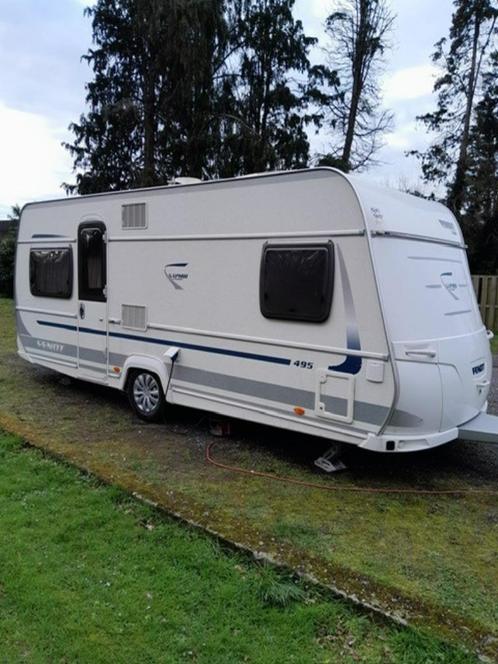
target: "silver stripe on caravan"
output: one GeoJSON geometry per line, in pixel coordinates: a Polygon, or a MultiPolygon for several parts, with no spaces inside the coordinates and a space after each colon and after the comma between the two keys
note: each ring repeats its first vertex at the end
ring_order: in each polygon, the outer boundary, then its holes
{"type": "MultiPolygon", "coordinates": [[[[295,348],[341,355],[355,355],[361,357],[384,360],[388,360],[388,355],[384,353],[351,349],[342,347],[322,346],[291,341],[284,341],[275,339],[237,334],[225,333],[206,330],[175,326],[158,324],[150,322],[147,326],[148,329],[188,334],[198,336],[204,336],[222,339],[227,339],[286,348],[295,348]]],[[[118,325],[121,324],[121,319],[109,319],[109,323],[118,325]]]]}
{"type": "Polygon", "coordinates": [[[59,317],[77,319],[77,314],[70,313],[50,310],[27,307],[16,307],[16,312],[40,313],[47,315],[55,316],[59,317]]]}
{"type": "MultiPolygon", "coordinates": [[[[211,372],[175,364],[173,379],[174,385],[178,381],[198,385],[272,401],[282,404],[295,405],[314,410],[315,396],[314,392],[291,387],[274,384],[211,372]]],[[[355,400],[354,409],[354,420],[375,424],[380,424],[384,419],[389,409],[388,407],[355,400]]],[[[396,410],[391,421],[391,426],[406,427],[419,426],[423,420],[405,411],[396,410]]],[[[344,415],[347,410],[347,399],[326,396],[321,399],[325,401],[328,412],[344,415]]]]}
{"type": "Polygon", "coordinates": [[[108,242],[131,242],[135,241],[144,242],[165,241],[169,242],[174,241],[210,241],[245,240],[278,239],[322,238],[333,237],[349,237],[362,236],[366,233],[364,229],[353,229],[349,230],[308,231],[292,232],[270,233],[242,233],[220,234],[192,235],[168,235],[160,236],[146,235],[124,236],[110,236],[108,242]]]}
{"type": "Polygon", "coordinates": [[[464,249],[468,246],[460,242],[447,239],[433,237],[395,231],[387,231],[371,230],[371,236],[373,237],[390,239],[391,238],[395,238],[405,240],[413,240],[430,243],[454,247],[464,249]]]}

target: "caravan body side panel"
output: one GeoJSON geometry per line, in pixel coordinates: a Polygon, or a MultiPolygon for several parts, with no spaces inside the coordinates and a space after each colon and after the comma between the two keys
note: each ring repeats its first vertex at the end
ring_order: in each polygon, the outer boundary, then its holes
{"type": "MultiPolygon", "coordinates": [[[[30,337],[69,343],[64,335],[78,329],[77,357],[82,348],[90,355],[101,332],[79,321],[76,289],[64,312],[77,319],[62,322],[50,315],[51,302],[39,302],[30,293],[26,264],[35,230],[48,234],[64,232],[71,241],[83,221],[99,220],[106,225],[108,237],[107,252],[107,363],[102,363],[103,378],[110,386],[124,387],[124,365],[141,357],[170,365],[163,355],[172,345],[180,348],[168,395],[170,401],[349,442],[362,442],[370,434],[378,434],[391,413],[395,395],[395,382],[361,206],[351,185],[341,174],[328,170],[318,170],[87,197],[30,206],[23,213],[17,274],[20,327],[27,335],[18,339],[21,355],[36,362],[29,348],[30,337]],[[267,319],[261,313],[259,302],[260,263],[265,244],[306,244],[333,242],[335,261],[335,278],[331,314],[323,324],[267,319]],[[143,228],[124,228],[122,205],[145,204],[147,222],[143,228]]],[[[396,414],[401,427],[411,426],[413,415],[408,408],[396,414]]],[[[47,364],[72,375],[82,375],[78,360],[75,367],[47,364]]]]}

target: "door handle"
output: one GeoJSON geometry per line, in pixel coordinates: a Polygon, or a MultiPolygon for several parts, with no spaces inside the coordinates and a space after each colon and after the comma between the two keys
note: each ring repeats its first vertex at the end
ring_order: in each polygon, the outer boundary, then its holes
{"type": "Polygon", "coordinates": [[[85,317],[85,305],[82,303],[80,303],[79,309],[79,313],[80,319],[84,319],[85,317]]]}
{"type": "Polygon", "coordinates": [[[409,356],[412,355],[425,357],[434,358],[436,357],[436,351],[432,350],[405,350],[405,354],[409,356]]]}

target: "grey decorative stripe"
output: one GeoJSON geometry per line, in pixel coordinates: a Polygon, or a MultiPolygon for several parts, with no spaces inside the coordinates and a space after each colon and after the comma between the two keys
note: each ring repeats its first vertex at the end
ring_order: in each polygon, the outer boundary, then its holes
{"type": "MultiPolygon", "coordinates": [[[[41,351],[50,352],[59,357],[64,358],[78,358],[78,348],[76,345],[32,336],[27,329],[19,312],[16,312],[17,329],[22,343],[25,348],[29,348],[41,351]]],[[[82,362],[91,362],[105,366],[107,364],[105,351],[92,349],[80,346],[79,351],[80,367],[82,362]]],[[[127,356],[122,354],[110,352],[109,355],[109,364],[122,367],[126,360],[127,356]]],[[[96,370],[101,370],[97,367],[90,367],[96,370]]],[[[88,364],[86,368],[90,368],[88,364]]]]}
{"type": "Polygon", "coordinates": [[[17,310],[16,313],[16,324],[17,330],[19,334],[23,334],[29,336],[31,336],[28,331],[24,324],[21,314],[17,310]]]}
{"type": "Polygon", "coordinates": [[[75,345],[34,337],[24,334],[20,334],[20,336],[22,343],[25,348],[30,348],[43,351],[50,352],[62,358],[71,358],[73,359],[77,357],[77,348],[75,345]]]}
{"type": "Polygon", "coordinates": [[[126,355],[113,352],[109,352],[109,365],[121,367],[123,367],[128,356],[126,355]]]}
{"type": "MultiPolygon", "coordinates": [[[[78,357],[78,349],[76,345],[39,338],[24,334],[20,334],[21,340],[24,347],[50,352],[61,357],[73,358],[74,359],[78,357]]],[[[82,366],[82,362],[91,362],[105,367],[106,363],[106,352],[101,350],[96,350],[83,347],[79,347],[79,354],[80,366],[82,366]]],[[[123,366],[127,356],[116,353],[109,353],[109,363],[113,366],[123,366]]],[[[99,367],[92,367],[97,370],[99,367]]]]}
{"type": "Polygon", "coordinates": [[[96,350],[80,347],[79,350],[79,359],[87,362],[93,362],[99,364],[106,364],[106,352],[102,350],[96,350]]]}
{"type": "MultiPolygon", "coordinates": [[[[229,392],[246,395],[294,406],[300,406],[307,409],[314,409],[315,397],[314,392],[295,388],[211,372],[180,365],[175,365],[173,377],[173,383],[180,381],[196,385],[201,385],[229,392]]],[[[383,422],[389,410],[388,407],[355,400],[354,409],[354,420],[379,425],[383,422]]],[[[400,427],[417,427],[423,422],[420,418],[405,411],[395,410],[390,425],[400,427]]],[[[320,398],[325,403],[327,411],[339,415],[345,415],[347,411],[347,400],[336,397],[324,396],[320,398]]]]}
{"type": "Polygon", "coordinates": [[[177,364],[174,369],[173,382],[179,380],[184,382],[206,386],[221,390],[243,394],[287,404],[298,405],[305,408],[314,408],[314,393],[300,389],[227,375],[207,371],[177,364]]]}

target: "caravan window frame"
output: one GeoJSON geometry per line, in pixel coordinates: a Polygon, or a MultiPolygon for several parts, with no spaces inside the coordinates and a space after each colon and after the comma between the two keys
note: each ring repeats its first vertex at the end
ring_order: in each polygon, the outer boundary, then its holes
{"type": "MultiPolygon", "coordinates": [[[[265,318],[290,321],[318,323],[323,323],[329,318],[332,306],[335,268],[334,245],[332,241],[322,243],[280,243],[276,244],[266,243],[263,247],[260,268],[260,287],[259,292],[261,313],[265,318]],[[299,305],[295,313],[287,308],[284,296],[279,302],[278,293],[271,298],[273,302],[268,304],[268,289],[272,287],[271,283],[271,277],[268,273],[268,255],[278,252],[325,252],[325,262],[321,279],[322,296],[320,306],[313,310],[299,310],[299,305]]],[[[285,291],[298,292],[302,281],[296,273],[297,284],[295,288],[290,284],[285,284],[285,291]]],[[[302,293],[301,304],[307,300],[306,294],[302,293]]],[[[276,280],[278,284],[278,274],[276,280]]]]}
{"type": "Polygon", "coordinates": [[[106,227],[104,223],[100,221],[91,221],[80,224],[78,228],[78,294],[79,300],[86,301],[106,302],[107,298],[106,294],[107,290],[107,251],[105,237],[106,231],[106,227]],[[103,283],[102,287],[96,288],[92,288],[88,286],[88,262],[85,256],[85,248],[81,240],[82,233],[86,230],[94,228],[98,229],[102,235],[103,250],[102,255],[102,279],[103,283]]]}
{"type": "Polygon", "coordinates": [[[29,255],[29,271],[30,293],[35,297],[41,297],[53,299],[71,299],[73,294],[73,276],[74,272],[73,253],[71,246],[63,247],[31,247],[29,255]],[[65,265],[65,274],[61,275],[56,275],[58,279],[66,284],[58,292],[44,291],[39,289],[36,285],[36,269],[37,265],[34,259],[35,254],[51,252],[58,254],[65,254],[70,258],[65,265]]]}

